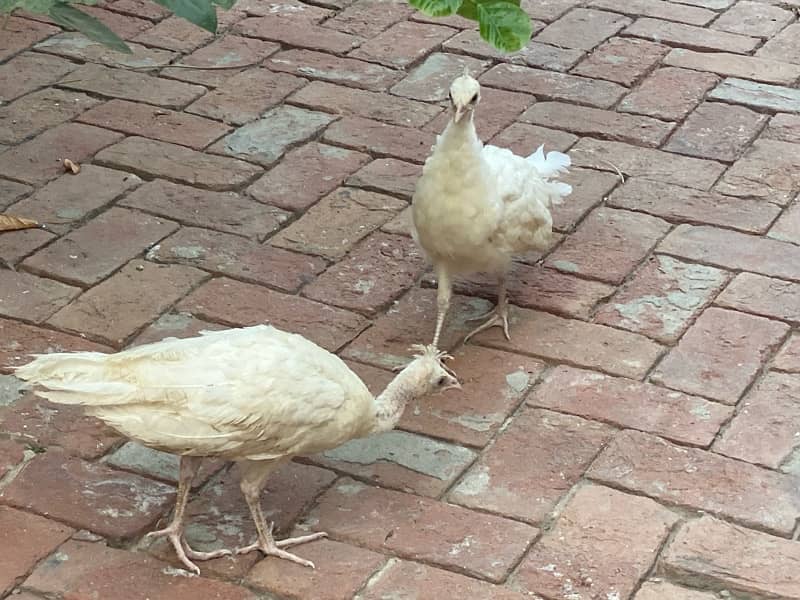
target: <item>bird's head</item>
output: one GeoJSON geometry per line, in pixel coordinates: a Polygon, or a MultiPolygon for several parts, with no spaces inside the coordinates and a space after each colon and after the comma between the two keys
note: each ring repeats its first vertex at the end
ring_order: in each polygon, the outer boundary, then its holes
{"type": "Polygon", "coordinates": [[[425,346],[421,345],[416,345],[410,349],[416,353],[413,359],[404,370],[415,380],[417,395],[419,397],[452,389],[461,389],[461,386],[454,372],[444,365],[444,361],[453,358],[446,353],[439,351],[434,345],[425,346]]]}
{"type": "Polygon", "coordinates": [[[470,76],[467,67],[464,67],[464,73],[453,81],[450,87],[450,99],[454,122],[457,123],[465,116],[471,116],[480,99],[480,86],[477,80],[470,76]]]}

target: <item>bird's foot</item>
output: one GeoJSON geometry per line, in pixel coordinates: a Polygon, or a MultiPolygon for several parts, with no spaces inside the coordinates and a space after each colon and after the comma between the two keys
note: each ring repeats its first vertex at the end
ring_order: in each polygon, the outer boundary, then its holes
{"type": "Polygon", "coordinates": [[[273,556],[315,569],[315,563],[280,549],[313,541],[327,537],[327,533],[323,532],[292,538],[287,538],[279,541],[275,541],[271,539],[261,540],[253,544],[237,549],[235,554],[245,554],[259,549],[265,556],[273,556]]]}
{"type": "Polygon", "coordinates": [[[188,558],[196,560],[209,560],[232,555],[232,551],[227,549],[223,549],[205,552],[197,551],[191,548],[188,544],[185,539],[183,539],[184,549],[188,558]]]}
{"type": "Polygon", "coordinates": [[[229,550],[219,550],[211,552],[199,552],[192,549],[184,539],[182,529],[174,524],[166,528],[148,533],[145,537],[150,538],[166,537],[172,545],[178,558],[185,567],[194,574],[199,575],[200,571],[199,567],[193,563],[191,559],[200,560],[206,560],[232,554],[229,550]]]}
{"type": "MultiPolygon", "coordinates": [[[[468,333],[464,339],[465,343],[473,336],[480,332],[495,326],[502,327],[506,339],[510,340],[508,317],[508,305],[496,307],[491,311],[482,317],[489,317],[486,321],[468,333]]],[[[476,319],[468,319],[471,320],[478,320],[476,319]]]]}

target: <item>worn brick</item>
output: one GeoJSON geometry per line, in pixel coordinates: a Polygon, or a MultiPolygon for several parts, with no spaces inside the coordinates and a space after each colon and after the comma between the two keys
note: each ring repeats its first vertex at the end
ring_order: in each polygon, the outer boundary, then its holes
{"type": "Polygon", "coordinates": [[[277,206],[290,211],[302,211],[314,204],[321,198],[343,183],[347,176],[369,161],[369,155],[333,146],[311,142],[285,154],[279,164],[248,188],[248,193],[257,200],[277,206]]]}
{"type": "Polygon", "coordinates": [[[213,190],[226,190],[235,188],[251,180],[262,171],[260,167],[232,158],[201,153],[185,147],[139,137],[131,137],[106,149],[97,155],[95,162],[144,174],[150,177],[160,177],[213,190]]]}
{"type": "Polygon", "coordinates": [[[674,121],[680,120],[693,109],[717,82],[719,78],[712,74],[670,67],[657,70],[643,81],[640,86],[620,101],[618,111],[646,115],[662,119],[674,121]]]}
{"type": "Polygon", "coordinates": [[[766,129],[762,134],[763,139],[764,138],[793,143],[800,143],[800,115],[795,115],[780,113],[771,118],[766,129]]]}
{"type": "Polygon", "coordinates": [[[183,53],[191,52],[198,47],[206,44],[214,39],[214,35],[203,28],[194,25],[183,18],[173,15],[146,30],[135,37],[134,41],[147,45],[183,53]]]}
{"type": "MultiPolygon", "coordinates": [[[[177,485],[179,478],[179,465],[180,459],[177,455],[152,449],[133,441],[128,441],[105,458],[104,463],[114,468],[177,485]]],[[[202,462],[192,483],[192,488],[196,489],[204,484],[224,465],[223,461],[215,458],[202,462]]]]}
{"type": "Polygon", "coordinates": [[[756,53],[757,57],[769,58],[796,64],[800,64],[800,43],[798,36],[800,32],[800,24],[796,23],[789,26],[766,42],[756,53]]]}
{"type": "MultiPolygon", "coordinates": [[[[305,3],[299,0],[292,0],[278,1],[272,0],[265,2],[261,0],[239,0],[233,10],[240,10],[249,15],[261,16],[276,15],[284,17],[290,17],[311,23],[320,23],[335,14],[331,8],[335,3],[326,0],[325,4],[331,6],[325,7],[305,3]]],[[[335,8],[342,8],[338,4],[335,8]]]]}
{"type": "Polygon", "coordinates": [[[347,85],[354,87],[376,91],[384,91],[401,77],[401,73],[383,66],[351,58],[339,57],[309,50],[292,49],[279,53],[268,58],[265,64],[269,69],[306,77],[347,85]]]}
{"type": "Polygon", "coordinates": [[[473,58],[460,55],[445,53],[433,53],[398,83],[390,89],[393,94],[418,100],[430,102],[437,102],[447,99],[449,94],[449,89],[453,79],[463,74],[466,67],[472,76],[477,78],[480,73],[484,72],[490,63],[473,58]]]}
{"type": "Polygon", "coordinates": [[[793,333],[789,338],[784,346],[777,355],[772,363],[772,367],[783,371],[794,372],[800,372],[800,335],[793,333]]]}
{"type": "Polygon", "coordinates": [[[346,181],[347,185],[384,192],[410,200],[415,190],[416,182],[422,171],[421,165],[406,162],[391,158],[379,158],[370,162],[351,175],[346,181]]]}
{"type": "Polygon", "coordinates": [[[81,33],[75,32],[65,32],[47,39],[37,44],[34,48],[38,51],[68,58],[86,63],[97,63],[111,67],[144,68],[165,66],[176,58],[176,52],[146,47],[132,42],[127,43],[132,52],[131,54],[123,54],[98,42],[90,40],[81,33]]]}
{"type": "Polygon", "coordinates": [[[719,429],[733,413],[733,409],[698,397],[676,392],[647,383],[612,377],[568,366],[559,366],[548,374],[544,380],[529,397],[528,404],[612,423],[619,426],[656,434],[681,443],[707,447],[713,442],[719,429]]]}
{"type": "Polygon", "coordinates": [[[516,415],[491,446],[464,476],[448,495],[449,500],[458,504],[537,524],[544,521],[563,495],[578,481],[595,456],[612,435],[613,429],[603,424],[539,409],[527,409],[516,415]],[[534,454],[537,460],[526,460],[534,454]]]}
{"type": "Polygon", "coordinates": [[[501,64],[491,69],[480,78],[482,84],[535,95],[543,99],[549,99],[569,102],[602,108],[609,108],[617,102],[627,89],[613,82],[591,79],[577,76],[534,69],[517,65],[501,64]]]}
{"type": "Polygon", "coordinates": [[[0,106],[0,141],[12,145],[18,143],[39,133],[44,130],[70,120],[99,103],[99,101],[83,94],[50,88],[29,94],[5,106],[0,106]]]}
{"type": "Polygon", "coordinates": [[[717,600],[718,596],[712,592],[701,591],[678,586],[661,579],[653,579],[655,580],[645,582],[641,587],[634,598],[634,600],[717,600]]]}
{"type": "Polygon", "coordinates": [[[800,112],[800,90],[786,86],[779,86],[749,81],[744,79],[728,78],[721,83],[709,94],[709,98],[737,104],[742,104],[763,110],[791,112],[800,112]]]}
{"type": "Polygon", "coordinates": [[[274,73],[265,69],[251,69],[229,78],[219,87],[193,103],[186,110],[188,112],[220,120],[226,123],[241,125],[259,117],[268,109],[275,106],[304,84],[306,80],[284,73],[274,73]]]}
{"type": "Polygon", "coordinates": [[[34,189],[29,186],[18,182],[0,179],[0,210],[4,210],[20,199],[26,196],[34,189]]]}
{"type": "Polygon", "coordinates": [[[64,280],[87,286],[92,285],[103,279],[141,252],[145,248],[159,241],[178,227],[175,223],[126,209],[114,207],[24,261],[24,265],[35,272],[54,275],[64,280]]]}
{"type": "Polygon", "coordinates": [[[15,265],[28,256],[46,244],[53,240],[56,236],[52,233],[39,228],[21,230],[4,232],[0,239],[0,264],[15,265]]]}
{"type": "Polygon", "coordinates": [[[649,496],[669,505],[687,507],[734,520],[747,526],[753,526],[787,536],[793,529],[800,500],[796,478],[700,449],[677,446],[651,435],[634,431],[623,431],[618,434],[594,462],[587,473],[590,478],[613,486],[649,496]]]}
{"type": "Polygon", "coordinates": [[[305,283],[311,280],[325,268],[325,262],[318,258],[292,252],[247,240],[241,237],[225,233],[191,227],[185,227],[163,241],[148,253],[148,258],[164,262],[192,265],[214,273],[266,285],[290,292],[295,292],[305,283]]]}
{"type": "MultiPolygon", "coordinates": [[[[497,50],[489,45],[481,38],[478,30],[470,28],[447,40],[443,45],[444,50],[466,54],[480,58],[490,58],[541,69],[564,72],[573,67],[585,55],[584,51],[571,48],[562,48],[532,41],[524,48],[517,52],[510,54],[506,54],[497,50]]],[[[534,21],[532,27],[534,33],[543,28],[545,24],[534,21]]]]}
{"type": "Polygon", "coordinates": [[[525,11],[534,19],[540,19],[548,22],[556,20],[566,12],[576,6],[583,3],[581,0],[543,0],[537,1],[525,0],[521,5],[525,11]]]}
{"type": "Polygon", "coordinates": [[[713,11],[698,7],[694,7],[661,0],[629,0],[623,4],[610,0],[590,0],[589,5],[593,7],[624,13],[634,17],[643,16],[700,26],[705,25],[717,16],[713,11]]]}
{"type": "Polygon", "coordinates": [[[328,83],[316,80],[290,96],[289,101],[314,110],[327,111],[345,115],[355,115],[389,123],[414,128],[423,126],[441,112],[441,108],[424,103],[387,94],[382,94],[328,83]]]}
{"type": "Polygon", "coordinates": [[[365,151],[421,163],[427,158],[435,141],[435,134],[358,117],[344,117],[328,127],[323,136],[324,141],[338,144],[361,151],[365,151]]]}
{"type": "Polygon", "coordinates": [[[171,487],[134,475],[112,470],[105,466],[66,456],[57,450],[51,449],[29,463],[0,494],[0,503],[47,515],[76,527],[89,530],[114,539],[130,538],[141,534],[159,518],[173,500],[174,493],[171,487]]]}
{"type": "Polygon", "coordinates": [[[800,66],[773,60],[727,53],[707,52],[697,52],[679,48],[671,50],[663,62],[668,65],[716,73],[725,76],[737,77],[770,83],[789,85],[800,77],[800,66]]]}
{"type": "Polygon", "coordinates": [[[342,479],[323,495],[307,520],[315,523],[314,528],[325,530],[338,539],[355,542],[370,549],[392,552],[404,558],[420,560],[444,567],[456,567],[464,572],[497,582],[503,579],[537,533],[536,529],[524,524],[411,495],[367,486],[350,479],[342,479]]]}
{"type": "Polygon", "coordinates": [[[689,25],[649,18],[639,18],[623,32],[628,35],[648,39],[669,45],[683,47],[694,50],[707,51],[719,51],[746,54],[755,49],[760,43],[760,39],[737,34],[711,30],[689,25]]]}
{"type": "Polygon", "coordinates": [[[604,170],[615,170],[608,163],[612,163],[624,174],[631,177],[639,176],[651,180],[704,190],[708,190],[726,168],[722,164],[712,161],[680,156],[653,149],[637,147],[619,142],[597,140],[584,137],[571,151],[574,165],[604,170]]]}
{"type": "Polygon", "coordinates": [[[608,194],[619,181],[619,177],[613,173],[604,173],[593,170],[572,167],[561,180],[571,185],[573,189],[568,200],[553,210],[554,228],[561,231],[571,230],[577,222],[581,220],[585,214],[606,198],[608,194]]]}
{"type": "Polygon", "coordinates": [[[217,323],[212,323],[195,318],[191,314],[183,312],[167,312],[152,323],[133,339],[130,345],[140,345],[160,341],[168,337],[184,338],[197,336],[203,331],[214,331],[227,328],[217,323]]]}
{"type": "Polygon", "coordinates": [[[112,30],[124,39],[131,39],[139,33],[152,27],[152,23],[137,16],[119,13],[120,12],[106,10],[105,7],[95,6],[88,6],[81,9],[85,12],[95,17],[112,30]]]}
{"type": "Polygon", "coordinates": [[[478,340],[491,347],[530,354],[558,361],[567,361],[581,366],[598,369],[613,374],[640,379],[651,367],[661,352],[661,346],[640,335],[626,332],[600,325],[567,319],[546,313],[523,309],[518,309],[510,314],[512,337],[510,341],[505,340],[502,332],[491,331],[479,334],[478,340]]]}
{"type": "Polygon", "coordinates": [[[414,63],[440,45],[446,40],[458,32],[454,29],[437,25],[405,21],[396,24],[364,43],[357,49],[351,52],[349,56],[385,65],[394,68],[404,68],[414,63]]]}
{"type": "Polygon", "coordinates": [[[4,25],[4,34],[0,42],[0,61],[3,61],[28,48],[34,44],[52,35],[59,33],[59,29],[49,25],[30,20],[17,17],[10,17],[4,25]]]}
{"type": "Polygon", "coordinates": [[[67,304],[80,293],[81,289],[49,279],[43,278],[27,273],[3,269],[0,273],[0,315],[13,318],[17,318],[38,323],[44,321],[57,310],[67,304]]]}
{"type": "Polygon", "coordinates": [[[4,152],[0,161],[0,176],[4,175],[11,178],[33,184],[42,184],[56,177],[64,172],[63,159],[69,158],[76,163],[82,163],[103,148],[115,143],[123,137],[119,134],[84,124],[65,123],[45,131],[34,138],[18,145],[4,152]]]}
{"type": "Polygon", "coordinates": [[[800,202],[796,201],[789,206],[777,220],[769,230],[768,237],[778,240],[789,242],[796,244],[800,243],[800,202]]]}
{"type": "Polygon", "coordinates": [[[54,56],[49,56],[31,52],[21,54],[0,66],[0,104],[7,102],[42,87],[50,85],[78,67],[75,64],[54,56]]]}
{"type": "Polygon", "coordinates": [[[782,205],[788,204],[800,190],[800,145],[770,140],[757,140],[746,152],[725,174],[715,188],[719,192],[734,196],[747,197],[770,201],[782,205]]]}
{"type": "MultiPolygon", "coordinates": [[[[25,456],[26,445],[20,440],[8,439],[0,440],[0,478],[3,478],[9,471],[17,466],[24,460],[25,456]]],[[[4,409],[0,408],[0,414],[4,409]]],[[[0,590],[2,586],[0,583],[0,590]]]]}
{"type": "Polygon", "coordinates": [[[414,13],[414,9],[405,3],[397,1],[369,0],[358,0],[345,8],[335,16],[325,22],[324,26],[365,38],[373,38],[393,24],[405,19],[414,13]]]}
{"type": "Polygon", "coordinates": [[[766,5],[762,2],[742,0],[731,7],[710,25],[711,29],[752,36],[768,38],[776,34],[793,20],[794,15],[791,11],[777,6],[766,5]]]}
{"type": "MultiPolygon", "coordinates": [[[[528,156],[536,151],[540,145],[544,145],[546,153],[552,150],[566,152],[579,138],[572,134],[557,130],[523,123],[515,122],[500,132],[490,140],[493,145],[507,148],[516,154],[522,156],[528,156]]],[[[570,205],[574,200],[574,190],[570,196],[570,205]]],[[[560,177],[566,179],[569,175],[560,177]]],[[[567,207],[562,205],[559,209],[567,207]]]]}
{"type": "Polygon", "coordinates": [[[667,509],[648,499],[625,494],[609,488],[593,485],[580,488],[570,500],[553,527],[535,545],[520,565],[512,580],[512,586],[530,594],[542,594],[553,598],[571,595],[598,598],[627,598],[654,561],[661,546],[678,517],[667,509]]]}
{"type": "Polygon", "coordinates": [[[623,38],[612,38],[594,51],[574,69],[572,73],[587,77],[608,80],[627,86],[631,86],[658,64],[669,49],[665,46],[644,40],[623,38]]]}
{"type": "MultiPolygon", "coordinates": [[[[74,530],[61,524],[42,517],[0,505],[0,565],[4,566],[0,574],[0,593],[8,592],[19,583],[34,566],[67,539],[74,530]]],[[[15,600],[20,597],[14,593],[15,600]]]]}
{"type": "Polygon", "coordinates": [[[800,575],[791,567],[800,557],[798,545],[792,541],[726,523],[708,516],[685,523],[664,553],[662,568],[673,578],[714,588],[723,588],[737,594],[742,593],[751,597],[800,599],[800,575]]]}
{"type": "Polygon", "coordinates": [[[272,238],[271,243],[276,246],[291,250],[318,255],[334,260],[341,258],[359,241],[393,217],[396,211],[406,206],[403,202],[391,197],[355,188],[342,187],[331,193],[306,212],[301,218],[272,238]]]}
{"type": "Polygon", "coordinates": [[[780,207],[773,204],[747,198],[740,198],[702,191],[661,182],[651,181],[635,176],[615,190],[608,199],[608,205],[615,207],[644,212],[675,222],[704,223],[726,227],[754,233],[764,233],[780,212],[780,207]]]}
{"type": "Polygon", "coordinates": [[[262,287],[225,278],[216,278],[203,285],[180,303],[177,308],[190,312],[198,317],[237,326],[247,326],[268,322],[278,328],[302,335],[331,351],[335,351],[354,338],[368,324],[365,318],[350,312],[295,296],[286,295],[262,287]]]}
{"type": "Polygon", "coordinates": [[[271,16],[246,18],[236,24],[234,30],[238,33],[247,36],[279,42],[287,46],[306,48],[313,50],[340,54],[345,53],[359,45],[362,40],[356,36],[317,25],[311,22],[278,16],[271,16]]]}
{"type": "Polygon", "coordinates": [[[535,38],[538,42],[556,45],[563,47],[591,50],[632,22],[631,20],[618,14],[608,12],[579,8],[575,8],[537,34],[535,38]]]}
{"type": "Polygon", "coordinates": [[[717,299],[717,304],[726,307],[772,318],[776,318],[795,323],[800,323],[800,284],[784,281],[750,273],[740,273],[728,286],[717,299]]]}

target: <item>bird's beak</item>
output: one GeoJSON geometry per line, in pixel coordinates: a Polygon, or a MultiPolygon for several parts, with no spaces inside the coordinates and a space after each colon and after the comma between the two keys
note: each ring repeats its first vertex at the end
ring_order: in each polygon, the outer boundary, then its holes
{"type": "Polygon", "coordinates": [[[454,377],[450,377],[450,381],[448,383],[442,390],[442,391],[446,391],[450,389],[454,389],[461,390],[462,388],[460,382],[454,377]]]}
{"type": "Polygon", "coordinates": [[[469,112],[470,108],[466,106],[456,106],[454,116],[454,122],[457,123],[463,118],[463,116],[469,112]]]}

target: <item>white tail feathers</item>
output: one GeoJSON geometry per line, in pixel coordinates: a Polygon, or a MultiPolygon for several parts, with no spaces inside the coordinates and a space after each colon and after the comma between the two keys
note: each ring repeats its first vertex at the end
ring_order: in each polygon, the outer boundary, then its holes
{"type": "Polygon", "coordinates": [[[543,178],[553,177],[565,171],[571,164],[571,160],[569,156],[563,153],[556,151],[549,152],[545,155],[542,144],[536,151],[527,158],[534,166],[543,178]]]}

